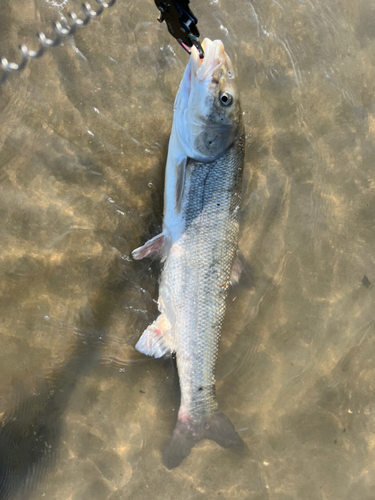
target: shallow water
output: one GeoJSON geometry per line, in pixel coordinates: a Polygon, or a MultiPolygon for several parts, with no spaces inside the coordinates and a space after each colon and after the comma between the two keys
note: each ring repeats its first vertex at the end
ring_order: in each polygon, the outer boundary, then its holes
{"type": "MultiPolygon", "coordinates": [[[[255,287],[240,285],[230,292],[217,371],[217,394],[220,408],[229,416],[247,446],[241,456],[206,441],[199,443],[179,468],[169,472],[162,464],[161,451],[174,426],[179,395],[173,362],[149,359],[134,351],[134,346],[143,329],[156,318],[158,263],[131,261],[129,252],[159,232],[162,220],[163,175],[175,93],[188,57],[156,20],[157,11],[152,0],[120,1],[73,37],[28,66],[22,75],[12,75],[0,91],[1,328],[0,333],[0,490],[2,499],[99,500],[146,499],[373,500],[375,483],[374,392],[375,361],[374,264],[375,170],[375,9],[373,0],[253,0],[191,2],[202,37],[220,38],[236,62],[247,135],[245,181],[240,246],[256,278],[255,287]]],[[[0,24],[0,55],[15,59],[20,42],[36,48],[34,34],[79,5],[79,1],[2,0],[0,24]]]]}

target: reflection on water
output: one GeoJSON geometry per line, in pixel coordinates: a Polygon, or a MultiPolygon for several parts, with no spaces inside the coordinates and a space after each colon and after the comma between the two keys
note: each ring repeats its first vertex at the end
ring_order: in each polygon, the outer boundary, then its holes
{"type": "MultiPolygon", "coordinates": [[[[230,294],[218,366],[218,404],[235,425],[247,447],[241,457],[206,441],[198,444],[180,467],[170,472],[162,466],[161,451],[173,428],[179,395],[173,362],[149,360],[133,350],[139,335],[156,316],[158,263],[130,261],[129,252],[159,231],[162,217],[163,176],[174,96],[188,57],[154,19],[158,15],[152,0],[122,1],[58,48],[51,50],[0,89],[1,328],[0,333],[0,491],[3,498],[96,500],[198,498],[291,500],[372,499],[375,485],[375,458],[373,385],[375,367],[374,266],[375,59],[375,8],[372,0],[285,0],[191,1],[202,35],[222,39],[237,65],[247,134],[246,179],[242,213],[240,246],[256,278],[255,287],[237,286],[230,294]]],[[[46,28],[69,8],[78,9],[78,1],[3,0],[0,28],[0,54],[18,61],[17,44],[26,43],[32,48],[35,32],[46,28]]]]}

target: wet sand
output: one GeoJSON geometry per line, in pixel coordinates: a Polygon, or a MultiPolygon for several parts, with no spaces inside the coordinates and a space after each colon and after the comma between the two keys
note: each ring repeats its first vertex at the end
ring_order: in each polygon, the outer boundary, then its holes
{"type": "MultiPolygon", "coordinates": [[[[20,75],[12,75],[0,91],[0,322],[0,491],[4,499],[95,500],[151,499],[338,500],[373,500],[375,487],[374,390],[375,355],[374,270],[375,173],[375,8],[372,0],[191,1],[202,37],[220,38],[236,62],[247,136],[244,196],[242,207],[240,246],[257,280],[252,288],[243,283],[230,291],[217,372],[217,395],[220,408],[228,415],[247,446],[240,456],[207,441],[199,443],[179,468],[169,471],[162,466],[161,451],[174,426],[179,398],[174,362],[149,359],[133,350],[140,333],[157,317],[157,282],[160,269],[156,261],[133,262],[129,252],[160,231],[163,205],[163,177],[175,95],[188,57],[158,22],[153,1],[120,2],[30,66],[20,75]]],[[[79,1],[3,0],[0,28],[0,55],[18,61],[16,46],[22,43],[37,49],[35,34],[79,5],[79,1]]]]}

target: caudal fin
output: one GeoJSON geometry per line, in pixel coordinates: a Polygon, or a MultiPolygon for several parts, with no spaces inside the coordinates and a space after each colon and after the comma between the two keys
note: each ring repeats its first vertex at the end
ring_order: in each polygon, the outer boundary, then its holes
{"type": "Polygon", "coordinates": [[[164,450],[163,457],[164,464],[168,469],[172,469],[178,466],[184,458],[188,456],[192,447],[198,442],[203,439],[209,439],[214,441],[224,448],[230,447],[238,449],[243,449],[243,442],[235,430],[229,419],[222,413],[217,411],[209,418],[203,422],[195,423],[192,421],[184,421],[178,420],[171,437],[164,450]]]}

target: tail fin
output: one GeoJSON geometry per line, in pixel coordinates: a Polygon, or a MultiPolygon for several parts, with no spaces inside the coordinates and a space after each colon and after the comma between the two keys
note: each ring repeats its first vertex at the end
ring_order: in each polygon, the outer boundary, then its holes
{"type": "Polygon", "coordinates": [[[192,447],[198,442],[203,439],[209,439],[214,441],[224,448],[231,447],[239,449],[243,449],[243,442],[235,430],[229,419],[222,413],[217,410],[213,415],[203,422],[195,423],[192,421],[184,421],[178,420],[171,437],[164,450],[163,457],[164,464],[168,469],[172,469],[178,466],[184,458],[188,456],[192,447]]]}

